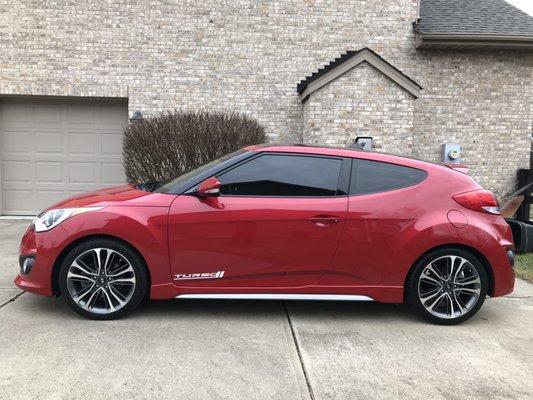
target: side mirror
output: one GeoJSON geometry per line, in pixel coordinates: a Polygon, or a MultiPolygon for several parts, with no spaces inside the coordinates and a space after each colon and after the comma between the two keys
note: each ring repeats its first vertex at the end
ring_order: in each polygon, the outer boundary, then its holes
{"type": "Polygon", "coordinates": [[[203,181],[199,186],[196,192],[196,195],[201,198],[210,197],[215,197],[220,195],[220,182],[216,177],[212,177],[203,181]]]}

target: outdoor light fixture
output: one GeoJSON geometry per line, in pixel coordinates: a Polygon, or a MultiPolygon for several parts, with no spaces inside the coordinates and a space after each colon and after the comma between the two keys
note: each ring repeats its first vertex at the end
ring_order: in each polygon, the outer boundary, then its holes
{"type": "Polygon", "coordinates": [[[133,116],[129,119],[130,123],[132,123],[143,120],[144,118],[141,112],[142,111],[136,110],[133,114],[133,116]]]}
{"type": "Polygon", "coordinates": [[[372,137],[364,136],[358,136],[353,142],[351,146],[349,147],[355,148],[361,150],[369,151],[372,150],[373,139],[372,137]]]}

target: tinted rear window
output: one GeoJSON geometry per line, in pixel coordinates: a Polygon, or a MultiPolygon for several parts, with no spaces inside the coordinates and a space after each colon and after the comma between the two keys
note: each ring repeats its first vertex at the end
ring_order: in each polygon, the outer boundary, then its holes
{"type": "Polygon", "coordinates": [[[350,187],[350,195],[356,195],[383,192],[397,189],[414,185],[424,180],[427,176],[427,172],[419,169],[381,162],[365,160],[354,160],[352,167],[352,171],[350,187]]]}

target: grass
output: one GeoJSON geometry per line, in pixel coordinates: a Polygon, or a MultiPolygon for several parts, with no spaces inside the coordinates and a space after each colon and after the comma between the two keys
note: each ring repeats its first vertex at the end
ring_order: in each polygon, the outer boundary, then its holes
{"type": "Polygon", "coordinates": [[[516,261],[515,270],[516,276],[523,279],[533,283],[533,253],[528,253],[526,254],[521,254],[516,256],[516,261]]]}

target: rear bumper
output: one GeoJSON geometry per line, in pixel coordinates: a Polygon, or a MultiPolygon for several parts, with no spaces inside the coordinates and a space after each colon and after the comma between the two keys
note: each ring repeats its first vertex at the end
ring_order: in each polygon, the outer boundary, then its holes
{"type": "Polygon", "coordinates": [[[512,293],[514,289],[515,279],[515,273],[511,268],[510,271],[504,274],[495,271],[494,274],[495,275],[493,292],[491,297],[498,297],[506,295],[512,293]]]}
{"type": "Polygon", "coordinates": [[[492,275],[492,287],[489,287],[489,293],[491,297],[497,297],[506,295],[513,292],[515,281],[515,273],[513,267],[515,250],[511,228],[501,215],[495,215],[481,214],[481,218],[477,212],[472,212],[472,216],[469,220],[475,221],[480,229],[474,230],[470,232],[470,236],[476,240],[480,246],[478,248],[485,257],[488,262],[492,275]],[[485,232],[490,234],[485,236],[485,232]]]}
{"type": "Polygon", "coordinates": [[[493,286],[491,296],[493,297],[497,297],[509,294],[513,291],[515,282],[514,261],[514,247],[512,243],[506,240],[501,240],[499,246],[494,246],[488,254],[486,254],[492,270],[493,276],[493,286]]]}

